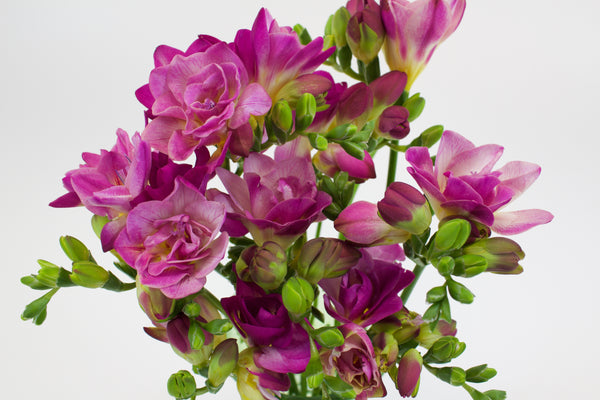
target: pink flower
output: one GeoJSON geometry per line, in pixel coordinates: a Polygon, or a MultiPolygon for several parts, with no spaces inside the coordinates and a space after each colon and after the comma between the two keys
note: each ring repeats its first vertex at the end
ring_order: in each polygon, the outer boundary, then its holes
{"type": "Polygon", "coordinates": [[[334,375],[336,371],[342,380],[351,385],[356,393],[356,400],[364,400],[370,397],[384,397],[386,394],[386,390],[382,382],[381,375],[375,360],[375,355],[373,346],[364,328],[354,324],[349,323],[338,327],[344,337],[344,344],[331,350],[325,350],[321,352],[321,360],[325,373],[329,375],[334,375]]]}
{"type": "Polygon", "coordinates": [[[457,133],[446,131],[442,136],[434,167],[427,148],[423,147],[414,147],[407,150],[406,159],[411,165],[408,170],[424,192],[439,220],[449,217],[462,216],[489,227],[495,232],[502,234],[517,234],[538,225],[550,222],[554,217],[547,211],[535,209],[506,212],[500,210],[525,191],[539,176],[541,169],[537,164],[520,161],[510,162],[496,171],[492,169],[504,150],[501,146],[491,144],[478,147],[457,133]]]}
{"type": "Polygon", "coordinates": [[[62,208],[78,206],[82,204],[89,210],[96,215],[109,217],[110,222],[105,225],[102,231],[102,244],[105,251],[111,250],[115,239],[124,226],[127,213],[132,209],[134,199],[141,194],[147,182],[150,173],[151,163],[151,153],[149,145],[141,139],[139,134],[134,134],[132,143],[125,131],[118,129],[117,133],[118,141],[110,151],[101,150],[101,154],[83,153],[82,157],[85,163],[77,169],[69,171],[63,179],[63,183],[68,193],[51,202],[49,206],[62,208]]]}
{"type": "Polygon", "coordinates": [[[409,90],[417,76],[422,72],[438,45],[454,32],[462,19],[466,4],[466,0],[418,0],[414,1],[402,0],[381,0],[381,13],[383,22],[387,35],[384,45],[384,52],[388,66],[393,70],[403,71],[408,75],[407,90],[409,90]]]}
{"type": "Polygon", "coordinates": [[[398,365],[397,384],[399,392],[402,397],[410,397],[418,386],[423,363],[423,360],[418,350],[411,348],[402,357],[398,365]]]}
{"type": "Polygon", "coordinates": [[[149,287],[160,289],[165,296],[176,299],[198,292],[205,284],[207,275],[214,270],[223,257],[228,245],[228,234],[219,235],[225,216],[225,208],[220,204],[207,200],[198,190],[181,178],[177,178],[174,191],[162,201],[147,201],[136,206],[128,215],[126,228],[119,235],[115,242],[115,248],[125,261],[138,271],[140,283],[149,287]]]}
{"type": "Polygon", "coordinates": [[[243,236],[249,231],[257,244],[261,245],[267,241],[275,242],[285,249],[307,230],[309,225],[324,218],[322,210],[332,202],[329,195],[317,189],[315,174],[310,160],[305,157],[295,157],[287,158],[289,152],[284,147],[283,151],[276,151],[274,159],[260,153],[251,153],[244,163],[244,174],[242,178],[224,169],[218,169],[217,173],[228,194],[212,189],[207,192],[209,199],[221,202],[226,206],[228,220],[224,229],[232,236],[243,236]]]}
{"type": "Polygon", "coordinates": [[[347,172],[350,178],[357,182],[362,182],[376,177],[375,166],[372,158],[366,150],[364,152],[365,156],[362,161],[350,155],[337,143],[329,143],[326,150],[317,152],[313,158],[313,163],[318,170],[333,178],[339,171],[347,172]]]}
{"type": "Polygon", "coordinates": [[[232,47],[243,62],[248,72],[250,82],[255,82],[261,85],[275,102],[281,99],[295,99],[301,94],[307,92],[317,95],[327,91],[331,86],[330,82],[322,76],[317,74],[312,74],[333,52],[334,48],[323,51],[323,39],[319,37],[305,45],[301,44],[297,35],[290,27],[280,27],[264,7],[258,14],[251,30],[243,29],[238,31],[232,47]]]}
{"type": "Polygon", "coordinates": [[[154,148],[168,155],[175,160],[183,160],[189,157],[198,146],[221,145],[231,136],[230,150],[236,154],[246,155],[253,142],[253,133],[249,121],[251,115],[258,116],[266,114],[271,107],[271,100],[263,88],[258,84],[249,82],[248,73],[242,61],[228,45],[211,37],[201,36],[185,53],[167,46],[159,46],[154,54],[156,67],[150,74],[149,84],[138,89],[137,95],[141,102],[149,108],[148,116],[153,119],[145,129],[142,135],[154,148]]]}

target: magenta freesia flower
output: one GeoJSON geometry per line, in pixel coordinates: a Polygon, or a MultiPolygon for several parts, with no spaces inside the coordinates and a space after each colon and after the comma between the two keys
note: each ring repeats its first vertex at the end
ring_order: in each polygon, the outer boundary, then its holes
{"type": "Polygon", "coordinates": [[[199,291],[205,284],[207,275],[214,270],[223,257],[228,245],[228,235],[224,233],[219,235],[225,216],[225,209],[221,204],[207,200],[199,191],[181,178],[177,178],[174,191],[162,201],[147,201],[136,206],[127,217],[127,226],[119,235],[115,242],[115,248],[125,261],[138,271],[140,283],[149,287],[158,288],[169,298],[182,298],[199,291]]]}
{"type": "MultiPolygon", "coordinates": [[[[401,266],[399,259],[404,259],[403,254],[398,254],[395,261],[388,258],[381,258],[380,250],[375,250],[372,255],[370,249],[361,249],[362,256],[356,265],[349,269],[347,273],[341,277],[321,280],[318,285],[325,291],[324,304],[327,312],[337,320],[343,322],[352,322],[364,327],[371,325],[401,310],[402,306],[402,301],[399,296],[400,291],[410,284],[414,278],[414,274],[401,266]]],[[[386,250],[392,250],[400,247],[396,246],[385,246],[386,250]]]]}
{"type": "Polygon", "coordinates": [[[537,164],[520,161],[509,162],[498,170],[492,170],[504,149],[500,146],[491,144],[478,147],[457,133],[446,131],[442,136],[434,167],[427,148],[423,147],[414,147],[407,150],[406,159],[411,165],[408,170],[424,192],[439,219],[455,216],[465,217],[489,227],[495,232],[502,234],[517,234],[538,225],[550,222],[554,216],[547,211],[535,209],[508,212],[500,210],[525,191],[539,176],[541,169],[537,164]]]}
{"type": "Polygon", "coordinates": [[[228,45],[213,38],[201,36],[185,53],[167,46],[157,47],[155,54],[155,68],[150,74],[149,83],[138,90],[137,95],[141,102],[149,108],[148,116],[153,119],[145,129],[142,135],[154,148],[168,155],[175,160],[183,160],[189,157],[198,146],[221,145],[231,136],[230,150],[235,154],[246,155],[253,142],[253,133],[249,121],[251,115],[258,116],[266,114],[271,107],[271,99],[259,84],[249,82],[248,73],[242,61],[228,45]]]}
{"type": "Polygon", "coordinates": [[[364,400],[370,397],[384,397],[386,394],[386,390],[382,382],[381,374],[375,360],[375,355],[372,343],[364,328],[355,324],[349,323],[338,327],[344,337],[344,344],[331,350],[323,350],[320,355],[325,373],[329,375],[334,375],[336,371],[341,379],[352,386],[356,394],[356,400],[364,400]]]}
{"type": "Polygon", "coordinates": [[[300,373],[304,371],[310,359],[310,344],[308,335],[301,325],[291,321],[287,310],[284,306],[280,294],[266,294],[261,288],[254,284],[245,282],[239,279],[236,288],[236,295],[221,300],[224,309],[242,336],[247,339],[250,345],[256,348],[254,355],[254,361],[258,367],[278,373],[300,373]]]}
{"type": "Polygon", "coordinates": [[[276,151],[274,159],[260,153],[251,153],[244,163],[244,174],[242,178],[224,169],[218,169],[217,173],[226,189],[228,194],[222,193],[212,188],[206,193],[210,199],[221,202],[226,206],[228,219],[225,229],[232,236],[242,236],[249,231],[257,244],[261,245],[266,241],[273,241],[285,249],[308,228],[311,223],[325,219],[321,211],[331,203],[330,195],[317,190],[315,174],[310,160],[304,157],[295,157],[287,158],[289,151],[276,151]]]}
{"type": "Polygon", "coordinates": [[[423,360],[418,350],[411,348],[402,357],[398,365],[397,384],[399,392],[402,397],[410,397],[418,386],[423,363],[423,360]]]}
{"type": "Polygon", "coordinates": [[[403,71],[408,75],[407,90],[411,88],[413,82],[425,67],[437,46],[455,31],[461,21],[466,5],[466,0],[418,0],[414,1],[402,0],[381,0],[381,13],[384,26],[387,34],[384,46],[384,52],[388,66],[393,70],[403,71]]]}
{"type": "Polygon", "coordinates": [[[264,7],[258,14],[251,30],[243,29],[238,31],[232,47],[242,60],[248,72],[250,82],[256,82],[263,87],[275,102],[281,99],[295,99],[301,94],[307,92],[317,95],[327,91],[331,86],[330,81],[318,74],[311,74],[333,53],[334,47],[323,51],[323,39],[318,37],[306,45],[301,44],[297,35],[290,27],[280,27],[264,7]]]}
{"type": "Polygon", "coordinates": [[[337,143],[329,143],[326,150],[317,152],[313,158],[313,163],[318,170],[331,177],[340,171],[347,172],[349,177],[358,182],[362,182],[376,177],[375,166],[372,158],[366,150],[364,152],[365,156],[362,161],[350,155],[337,143]]]}
{"type": "Polygon", "coordinates": [[[102,150],[100,154],[83,153],[82,157],[85,163],[77,169],[69,171],[63,179],[63,184],[69,192],[50,203],[51,207],[74,207],[82,204],[94,214],[108,217],[110,221],[105,225],[102,231],[102,244],[105,251],[112,249],[113,243],[118,234],[124,228],[126,215],[133,207],[132,202],[143,190],[149,177],[151,164],[151,153],[149,145],[140,139],[140,135],[136,133],[131,141],[125,131],[118,129],[117,134],[117,143],[110,151],[102,150]]]}

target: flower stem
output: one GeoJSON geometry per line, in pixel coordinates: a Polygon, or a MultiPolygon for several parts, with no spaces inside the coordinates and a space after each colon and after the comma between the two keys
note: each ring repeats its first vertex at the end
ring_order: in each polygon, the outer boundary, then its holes
{"type": "MultiPolygon", "coordinates": [[[[396,172],[397,166],[398,154],[397,150],[396,150],[391,147],[390,146],[390,151],[388,169],[388,173],[387,178],[386,187],[390,185],[391,183],[395,181],[396,172]]],[[[399,144],[397,140],[395,140],[391,142],[395,145],[399,144]]]]}
{"type": "Polygon", "coordinates": [[[410,285],[409,285],[402,291],[401,298],[404,306],[406,304],[416,285],[425,268],[427,264],[417,259],[415,260],[416,264],[413,270],[414,278],[410,285]]]}
{"type": "Polygon", "coordinates": [[[226,314],[218,298],[207,289],[206,288],[202,288],[200,293],[210,304],[214,306],[220,311],[224,314],[226,315],[226,314]]]}

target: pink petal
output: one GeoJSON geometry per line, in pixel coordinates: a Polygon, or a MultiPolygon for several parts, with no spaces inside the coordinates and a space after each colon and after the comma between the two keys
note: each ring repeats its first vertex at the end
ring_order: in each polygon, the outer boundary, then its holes
{"type": "Polygon", "coordinates": [[[526,231],[535,226],[548,223],[553,220],[553,215],[545,210],[533,209],[524,210],[509,212],[499,212],[494,215],[494,224],[490,227],[493,231],[501,234],[508,235],[517,234],[526,231]]]}
{"type": "Polygon", "coordinates": [[[502,186],[510,188],[513,192],[513,199],[517,197],[521,194],[537,179],[541,172],[541,167],[536,164],[522,161],[514,161],[508,163],[497,171],[501,172],[500,178],[502,186]]]}

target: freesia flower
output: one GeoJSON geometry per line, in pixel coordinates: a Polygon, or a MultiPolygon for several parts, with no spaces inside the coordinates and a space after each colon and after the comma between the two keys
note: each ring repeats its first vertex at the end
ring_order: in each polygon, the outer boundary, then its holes
{"type": "Polygon", "coordinates": [[[375,355],[373,346],[364,328],[355,324],[349,323],[338,327],[344,337],[344,344],[331,350],[324,349],[320,355],[325,374],[333,375],[336,371],[341,379],[352,386],[356,394],[356,400],[364,400],[370,397],[384,397],[386,394],[386,390],[382,382],[381,375],[375,360],[375,355]]]}
{"type": "Polygon", "coordinates": [[[318,37],[306,45],[301,44],[297,34],[289,27],[280,27],[267,10],[263,8],[259,12],[254,22],[252,30],[243,29],[238,31],[232,47],[244,64],[248,73],[250,82],[255,82],[261,85],[270,96],[274,103],[281,99],[290,99],[295,100],[301,94],[306,92],[318,95],[327,91],[331,86],[330,81],[319,74],[311,74],[333,53],[334,47],[323,51],[323,39],[318,37]]]}
{"type": "Polygon", "coordinates": [[[388,259],[379,259],[370,254],[370,248],[361,249],[362,255],[361,259],[341,277],[321,280],[318,285],[325,291],[324,302],[326,311],[337,320],[343,322],[352,322],[364,327],[371,325],[401,310],[402,306],[402,301],[399,296],[400,291],[410,284],[414,278],[414,274],[410,271],[404,269],[399,262],[393,262],[388,259]]]}
{"type": "Polygon", "coordinates": [[[381,18],[380,6],[373,0],[349,0],[346,6],[351,16],[347,24],[346,37],[348,45],[355,57],[365,63],[368,64],[377,56],[385,38],[385,33],[383,24],[381,18]]]}
{"type": "Polygon", "coordinates": [[[139,100],[149,108],[148,116],[152,119],[141,136],[154,148],[168,155],[175,160],[185,160],[198,146],[222,145],[230,137],[230,149],[234,154],[247,155],[253,141],[253,133],[249,121],[251,115],[258,116],[266,114],[271,107],[271,99],[260,84],[249,82],[248,73],[242,61],[228,45],[213,38],[202,35],[185,53],[167,46],[157,47],[155,54],[155,69],[150,73],[149,84],[138,89],[137,95],[139,100]]]}
{"type": "Polygon", "coordinates": [[[375,166],[372,158],[366,150],[364,152],[365,156],[362,161],[350,155],[337,143],[329,143],[326,150],[317,152],[313,158],[313,163],[318,170],[333,178],[339,172],[347,172],[350,178],[357,182],[362,182],[376,177],[375,166]]]}
{"type": "Polygon", "coordinates": [[[240,353],[239,357],[237,373],[237,387],[242,400],[275,400],[281,398],[280,393],[289,390],[291,382],[288,374],[274,372],[258,367],[254,361],[254,355],[257,348],[247,348],[240,353]]]}
{"type": "Polygon", "coordinates": [[[304,157],[295,157],[287,158],[289,151],[276,152],[274,159],[260,153],[252,153],[244,160],[244,174],[242,178],[224,169],[218,169],[217,174],[221,180],[228,194],[222,193],[214,189],[207,191],[207,197],[226,205],[228,221],[224,229],[232,236],[243,236],[249,231],[257,244],[261,245],[266,241],[275,242],[285,249],[306,230],[311,223],[325,219],[321,211],[331,203],[330,195],[317,190],[315,173],[311,161],[304,157]]]}
{"type": "Polygon", "coordinates": [[[96,215],[108,217],[110,221],[103,228],[101,238],[104,251],[112,250],[115,239],[124,226],[127,214],[133,207],[132,201],[142,193],[150,174],[151,160],[151,153],[149,145],[141,139],[138,133],[134,134],[132,142],[124,130],[117,129],[117,144],[109,151],[101,150],[101,154],[83,153],[82,157],[85,163],[77,169],[69,171],[63,179],[63,183],[68,193],[51,202],[49,206],[62,208],[78,206],[82,204],[89,210],[96,215]]]}
{"type": "Polygon", "coordinates": [[[408,397],[412,395],[418,387],[423,363],[422,357],[418,350],[412,348],[405,353],[399,363],[398,368],[398,372],[396,380],[399,392],[402,397],[408,397]]]}
{"type": "Polygon", "coordinates": [[[393,70],[403,71],[408,75],[407,90],[409,90],[417,76],[422,72],[436,48],[456,30],[462,18],[466,4],[466,0],[381,0],[381,14],[384,26],[387,34],[384,45],[384,52],[388,66],[393,70]]]}
{"type": "Polygon", "coordinates": [[[227,248],[229,236],[225,233],[219,235],[225,216],[225,208],[221,204],[207,200],[199,191],[181,178],[177,178],[174,191],[162,201],[147,201],[136,206],[127,217],[127,226],[119,235],[115,243],[115,249],[127,263],[138,271],[140,283],[149,287],[160,289],[168,298],[182,298],[199,291],[205,284],[207,275],[214,270],[223,257],[227,248]]]}
{"type": "Polygon", "coordinates": [[[413,147],[407,150],[406,159],[411,165],[408,170],[424,192],[439,220],[454,216],[462,216],[482,224],[501,234],[517,234],[538,225],[550,222],[554,216],[547,211],[535,209],[508,212],[500,210],[525,191],[539,176],[541,169],[537,164],[520,161],[509,162],[498,170],[492,170],[504,149],[500,146],[491,144],[478,147],[457,133],[446,131],[442,136],[434,167],[427,148],[423,147],[413,147]]]}
{"type": "Polygon", "coordinates": [[[239,279],[237,283],[235,296],[223,298],[221,302],[225,311],[241,335],[246,338],[251,346],[256,348],[253,359],[258,367],[278,373],[300,373],[304,371],[310,359],[310,345],[308,335],[301,325],[291,321],[287,310],[283,304],[281,295],[275,293],[267,295],[261,288],[254,284],[245,282],[239,279]]]}

